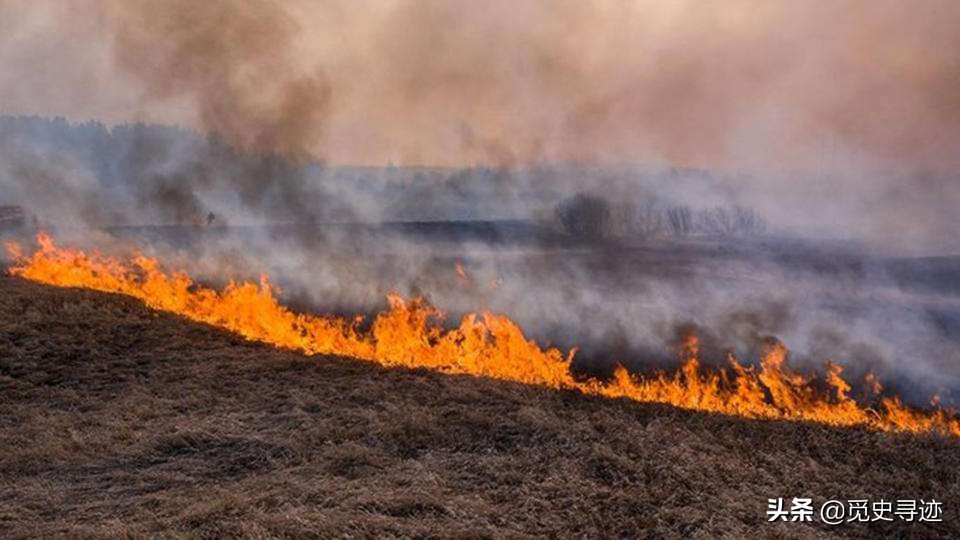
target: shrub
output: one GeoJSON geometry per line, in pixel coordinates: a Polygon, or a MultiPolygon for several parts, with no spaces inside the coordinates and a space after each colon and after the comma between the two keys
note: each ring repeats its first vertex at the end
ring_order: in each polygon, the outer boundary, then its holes
{"type": "Polygon", "coordinates": [[[601,238],[607,236],[610,230],[611,213],[609,203],[601,197],[580,193],[560,202],[556,209],[556,216],[564,231],[572,236],[584,238],[601,238]]]}

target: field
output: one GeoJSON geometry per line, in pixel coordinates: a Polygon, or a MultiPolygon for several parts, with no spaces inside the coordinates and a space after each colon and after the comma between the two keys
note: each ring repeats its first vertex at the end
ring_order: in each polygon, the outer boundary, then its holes
{"type": "Polygon", "coordinates": [[[50,288],[3,276],[0,283],[0,530],[3,537],[168,535],[173,536],[525,536],[744,536],[751,534],[785,537],[905,535],[952,537],[959,536],[960,443],[931,436],[901,436],[783,422],[756,422],[463,377],[451,377],[420,370],[385,369],[348,359],[308,357],[244,341],[230,334],[151,311],[131,299],[86,291],[50,288]],[[934,499],[945,502],[942,523],[852,523],[832,528],[819,523],[766,523],[768,497],[810,497],[819,503],[829,499],[934,499]]]}

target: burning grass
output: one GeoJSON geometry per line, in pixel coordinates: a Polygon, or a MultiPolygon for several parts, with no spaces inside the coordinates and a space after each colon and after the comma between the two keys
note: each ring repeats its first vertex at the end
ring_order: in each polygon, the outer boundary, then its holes
{"type": "Polygon", "coordinates": [[[220,291],[196,285],[184,272],[165,272],[156,260],[137,255],[130,263],[56,246],[51,237],[40,234],[38,251],[27,256],[16,244],[7,247],[16,262],[11,274],[45,284],[123,294],[142,300],[147,306],[235,332],[246,338],[309,354],[332,354],[370,361],[389,367],[427,368],[449,374],[465,374],[608,397],[620,397],[754,419],[783,419],[821,423],[836,426],[864,426],[881,431],[936,432],[960,436],[960,420],[944,410],[920,411],[906,407],[895,397],[882,397],[876,410],[861,404],[849,396],[850,385],[842,378],[840,366],[829,365],[822,382],[793,372],[786,367],[787,350],[780,343],[770,343],[757,369],[743,365],[731,356],[729,369],[709,371],[699,367],[697,338],[691,337],[684,346],[684,364],[674,375],[660,374],[649,379],[632,375],[620,367],[611,381],[576,380],[570,368],[574,354],[540,346],[525,337],[521,329],[507,317],[489,313],[466,315],[456,328],[446,329],[438,323],[442,313],[422,301],[390,296],[390,309],[376,316],[368,332],[361,329],[360,320],[293,312],[280,304],[266,276],[258,283],[232,283],[220,291]],[[829,390],[818,390],[818,381],[829,390]]]}
{"type": "Polygon", "coordinates": [[[811,423],[751,420],[468,376],[448,376],[426,369],[391,368],[332,357],[312,357],[239,338],[236,334],[149,309],[133,298],[80,289],[51,287],[0,275],[0,537],[170,537],[484,537],[567,536],[744,537],[758,534],[783,538],[919,536],[960,537],[955,502],[960,500],[960,452],[954,438],[834,428],[811,423]],[[779,496],[856,499],[931,498],[944,501],[943,522],[906,524],[902,522],[851,523],[829,529],[819,523],[766,523],[766,498],[779,496]]]}

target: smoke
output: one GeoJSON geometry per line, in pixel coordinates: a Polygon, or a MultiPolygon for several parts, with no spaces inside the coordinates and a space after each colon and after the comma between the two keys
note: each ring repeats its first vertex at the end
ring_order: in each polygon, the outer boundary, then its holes
{"type": "Polygon", "coordinates": [[[276,3],[266,0],[218,0],[200,3],[183,0],[167,2],[114,2],[110,11],[117,68],[144,83],[147,99],[165,100],[184,96],[190,98],[195,107],[201,131],[219,134],[241,148],[303,159],[321,145],[332,90],[318,68],[311,73],[298,73],[291,58],[293,37],[300,29],[295,20],[276,3]]]}
{"type": "MultiPolygon", "coordinates": [[[[9,0],[0,7],[3,112],[53,114],[118,122],[134,120],[182,124],[249,151],[344,164],[465,165],[479,163],[510,167],[537,162],[654,163],[753,173],[735,180],[737,197],[794,227],[883,241],[895,235],[903,248],[960,249],[950,233],[959,224],[952,210],[960,200],[956,171],[960,154],[960,100],[957,91],[960,9],[950,0],[930,0],[915,6],[893,1],[777,2],[738,0],[722,3],[641,1],[457,2],[431,0],[353,1],[259,0],[62,2],[9,0]]],[[[302,200],[301,179],[263,177],[255,170],[236,179],[250,205],[263,198],[260,187],[292,203],[302,200]]]]}
{"type": "Polygon", "coordinates": [[[209,1],[59,3],[12,0],[4,8],[6,66],[2,90],[17,97],[6,108],[47,113],[62,96],[23,91],[44,82],[68,83],[70,95],[84,93],[76,71],[95,65],[104,77],[97,94],[59,104],[57,112],[76,117],[95,116],[114,105],[111,121],[128,112],[114,106],[125,93],[137,95],[144,118],[171,120],[218,133],[243,146],[324,157],[339,162],[429,164],[506,163],[541,160],[659,160],[677,164],[719,167],[767,165],[809,167],[831,160],[926,168],[956,165],[960,111],[956,96],[958,6],[948,0],[931,0],[914,6],[892,1],[854,0],[798,3],[739,0],[706,6],[699,2],[616,1],[468,2],[394,0],[389,2],[209,1]],[[30,74],[39,61],[50,67],[30,74]]]}

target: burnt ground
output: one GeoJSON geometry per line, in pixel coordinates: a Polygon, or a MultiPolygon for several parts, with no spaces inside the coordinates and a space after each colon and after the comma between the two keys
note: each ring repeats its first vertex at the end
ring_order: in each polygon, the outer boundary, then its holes
{"type": "Polygon", "coordinates": [[[308,357],[248,342],[222,331],[149,310],[132,299],[86,291],[51,288],[3,276],[0,280],[0,537],[157,535],[209,537],[232,536],[617,536],[786,537],[903,535],[925,537],[960,537],[960,442],[936,437],[893,435],[793,423],[748,421],[620,400],[608,400],[469,377],[451,377],[420,370],[387,369],[347,359],[308,357]],[[850,524],[833,528],[817,523],[766,523],[768,497],[828,499],[933,498],[944,502],[943,523],[850,524]]]}

